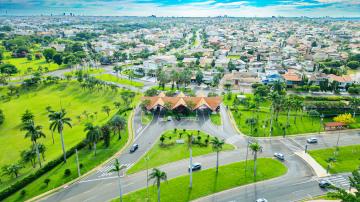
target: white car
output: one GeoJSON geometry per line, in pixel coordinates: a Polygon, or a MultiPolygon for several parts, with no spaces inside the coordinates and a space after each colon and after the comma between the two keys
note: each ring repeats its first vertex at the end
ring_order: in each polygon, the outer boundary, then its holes
{"type": "Polygon", "coordinates": [[[255,201],[257,202],[268,202],[268,200],[264,198],[260,198],[255,201]]]}
{"type": "Polygon", "coordinates": [[[317,138],[314,137],[312,138],[307,139],[307,143],[317,143],[318,142],[317,138]]]}
{"type": "Polygon", "coordinates": [[[285,161],[284,155],[281,153],[274,153],[274,157],[276,157],[278,159],[283,161],[284,159],[285,161]]]}

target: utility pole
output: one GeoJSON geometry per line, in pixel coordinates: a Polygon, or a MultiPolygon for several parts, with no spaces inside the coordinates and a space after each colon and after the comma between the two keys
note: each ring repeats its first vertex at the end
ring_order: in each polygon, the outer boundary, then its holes
{"type": "Polygon", "coordinates": [[[149,174],[148,173],[148,163],[149,159],[148,154],[145,158],[146,164],[146,177],[147,175],[146,180],[146,185],[147,189],[146,187],[147,191],[147,201],[149,201],[149,187],[148,182],[149,182],[148,178],[149,174]]]}
{"type": "Polygon", "coordinates": [[[78,174],[79,178],[81,175],[79,163],[78,152],[77,148],[76,150],[75,148],[76,156],[76,160],[77,166],[78,174]]]}
{"type": "Polygon", "coordinates": [[[324,114],[321,114],[320,116],[320,120],[319,133],[320,135],[321,127],[323,126],[323,122],[324,114]]]}

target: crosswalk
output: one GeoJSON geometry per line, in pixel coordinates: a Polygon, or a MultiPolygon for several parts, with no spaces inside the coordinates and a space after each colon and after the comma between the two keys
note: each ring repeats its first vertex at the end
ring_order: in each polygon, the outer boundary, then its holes
{"type": "Polygon", "coordinates": [[[345,189],[349,189],[350,185],[350,184],[349,180],[347,176],[339,175],[333,175],[328,177],[322,178],[320,179],[327,180],[335,186],[341,188],[345,189]]]}
{"type": "MultiPolygon", "coordinates": [[[[108,165],[104,166],[99,169],[98,168],[97,175],[99,178],[112,176],[117,173],[113,172],[109,172],[115,167],[112,165],[108,165]]],[[[124,167],[128,168],[132,166],[132,164],[122,164],[121,167],[124,167]]]]}

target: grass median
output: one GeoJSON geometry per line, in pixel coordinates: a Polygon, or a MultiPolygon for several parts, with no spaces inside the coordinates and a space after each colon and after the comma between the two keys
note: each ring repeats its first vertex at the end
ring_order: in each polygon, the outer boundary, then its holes
{"type": "MultiPolygon", "coordinates": [[[[218,174],[216,174],[215,168],[205,170],[193,173],[193,188],[189,191],[189,176],[187,175],[175,178],[161,183],[161,200],[164,201],[180,202],[192,200],[219,192],[236,187],[252,183],[254,182],[253,173],[253,161],[248,161],[247,174],[245,177],[245,161],[221,166],[220,165],[218,174]]],[[[277,177],[283,175],[287,172],[287,168],[279,161],[267,158],[260,158],[257,162],[257,181],[261,181],[277,177]]],[[[124,201],[129,201],[140,202],[147,198],[147,193],[146,188],[128,194],[124,196],[124,201]]],[[[149,201],[157,201],[157,191],[156,186],[149,186],[149,201]]],[[[112,201],[119,201],[118,198],[112,201]]]]}
{"type": "Polygon", "coordinates": [[[140,88],[144,86],[145,85],[141,82],[133,81],[128,79],[120,78],[110,74],[100,74],[102,75],[98,75],[95,77],[101,80],[112,82],[124,85],[128,85],[140,88]]]}
{"type": "MultiPolygon", "coordinates": [[[[195,143],[192,148],[193,156],[198,156],[214,152],[210,143],[210,141],[213,137],[208,134],[201,131],[189,130],[184,131],[181,129],[175,131],[170,129],[162,134],[165,139],[163,144],[159,139],[155,144],[137,163],[128,170],[128,175],[146,169],[146,162],[145,157],[148,156],[149,158],[148,167],[151,168],[168,163],[173,162],[184,159],[189,158],[189,150],[187,144],[187,135],[192,133],[194,135],[195,143]],[[180,140],[184,142],[183,145],[175,142],[180,140]]],[[[223,145],[223,150],[231,150],[235,148],[231,145],[227,144],[223,145]]]]}
{"type": "Polygon", "coordinates": [[[329,172],[335,174],[333,173],[351,172],[354,170],[358,169],[360,165],[360,145],[354,145],[350,146],[347,146],[339,147],[337,153],[335,148],[331,148],[316,150],[309,151],[310,155],[321,165],[326,169],[329,164],[330,168],[329,172]]]}
{"type": "Polygon", "coordinates": [[[219,126],[222,125],[221,118],[220,114],[218,113],[214,114],[211,114],[210,116],[211,122],[215,125],[219,126]]]}

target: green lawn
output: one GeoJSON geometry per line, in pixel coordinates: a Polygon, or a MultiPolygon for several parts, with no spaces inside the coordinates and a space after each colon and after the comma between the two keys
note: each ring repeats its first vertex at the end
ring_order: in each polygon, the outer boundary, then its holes
{"type": "MultiPolygon", "coordinates": [[[[339,149],[338,153],[335,157],[336,161],[330,164],[330,173],[352,172],[354,170],[358,168],[359,168],[360,162],[360,145],[352,145],[354,146],[349,146],[339,147],[339,149]]],[[[321,165],[326,169],[328,165],[327,161],[330,157],[334,157],[335,148],[329,148],[325,149],[315,150],[309,151],[309,152],[312,157],[321,165]]],[[[341,138],[340,136],[340,140],[341,142],[341,138]]]]}
{"type": "MultiPolygon", "coordinates": [[[[193,200],[202,197],[243,185],[252,183],[254,182],[253,173],[253,161],[248,161],[248,171],[246,176],[244,175],[245,171],[245,162],[239,162],[222,166],[218,169],[220,173],[216,174],[215,168],[205,170],[193,173],[193,188],[189,191],[189,176],[187,175],[175,178],[161,183],[161,200],[164,201],[180,202],[193,200]]],[[[260,181],[277,177],[287,173],[287,168],[280,162],[272,159],[264,158],[260,158],[257,162],[258,169],[257,172],[257,181],[260,181]]],[[[124,196],[124,201],[129,201],[140,202],[147,198],[147,193],[146,188],[128,194],[124,196]]],[[[155,186],[150,186],[149,189],[150,201],[157,201],[157,191],[155,186]]],[[[113,201],[119,201],[118,199],[113,201]]]]}
{"type": "MultiPolygon", "coordinates": [[[[60,186],[78,177],[77,169],[76,164],[76,156],[72,155],[68,160],[66,164],[61,164],[59,165],[30,184],[23,189],[26,193],[25,196],[22,196],[19,191],[8,198],[4,201],[14,202],[12,201],[22,201],[36,196],[47,191],[60,186]],[[63,175],[66,168],[71,170],[71,175],[67,176],[63,175]],[[50,182],[48,186],[44,183],[44,179],[50,179],[50,182]]],[[[127,127],[122,132],[122,139],[118,140],[117,136],[112,136],[111,140],[110,147],[106,148],[101,141],[99,142],[97,148],[97,154],[98,155],[94,156],[94,151],[90,150],[86,147],[79,151],[79,163],[84,165],[81,169],[81,173],[83,174],[89,171],[113,155],[123,147],[126,143],[128,139],[128,132],[127,127]]],[[[121,115],[128,117],[130,113],[129,111],[121,115]]]]}
{"type": "Polygon", "coordinates": [[[221,119],[221,117],[219,113],[215,113],[217,114],[211,114],[210,117],[212,123],[218,126],[222,124],[221,119]]]}
{"type": "Polygon", "coordinates": [[[141,121],[143,125],[147,125],[148,124],[152,121],[153,117],[153,114],[149,112],[146,112],[142,111],[141,114],[141,121]]]}
{"type": "MultiPolygon", "coordinates": [[[[36,90],[21,92],[19,98],[14,97],[10,102],[1,102],[0,107],[3,111],[5,116],[5,121],[0,127],[0,167],[6,164],[10,164],[20,160],[20,152],[29,148],[31,144],[30,140],[24,138],[25,132],[20,130],[21,124],[20,116],[28,109],[35,115],[35,124],[43,126],[43,131],[46,135],[46,138],[38,140],[46,146],[47,150],[45,154],[47,162],[57,157],[62,153],[60,139],[58,134],[54,133],[55,144],[52,143],[52,134],[49,129],[48,113],[45,108],[50,105],[54,110],[58,110],[62,107],[66,109],[68,117],[72,119],[73,128],[65,127],[64,134],[66,149],[69,149],[85,138],[84,125],[88,122],[98,125],[105,123],[109,118],[106,113],[102,112],[102,106],[107,105],[111,107],[110,117],[116,112],[113,105],[113,101],[120,101],[120,92],[114,92],[110,90],[96,91],[83,90],[78,82],[62,83],[51,85],[45,87],[43,86],[36,90]]],[[[19,179],[34,171],[29,164],[21,172],[19,179]]],[[[9,184],[15,181],[6,177],[2,177],[1,189],[9,184]]],[[[2,95],[8,92],[3,88],[0,92],[2,95]]]]}
{"type": "Polygon", "coordinates": [[[47,63],[44,58],[38,60],[34,59],[30,61],[25,58],[8,58],[10,59],[5,59],[4,58],[3,63],[7,63],[15,65],[16,67],[19,71],[19,73],[13,76],[18,76],[29,75],[33,73],[38,70],[39,67],[42,67],[43,70],[41,71],[45,72],[45,68],[48,68],[48,71],[53,71],[59,69],[66,68],[66,66],[67,65],[63,64],[59,66],[58,64],[51,62],[52,63],[47,63]],[[31,68],[31,71],[29,71],[29,68],[31,68]]]}
{"type": "Polygon", "coordinates": [[[228,55],[227,58],[235,60],[240,59],[240,55],[228,55]]]}
{"type": "Polygon", "coordinates": [[[122,78],[119,78],[113,75],[109,74],[102,74],[95,76],[95,77],[102,80],[116,83],[124,85],[128,85],[141,88],[142,87],[145,85],[141,82],[134,81],[122,78]]]}
{"type": "MultiPolygon", "coordinates": [[[[184,159],[189,158],[189,150],[187,144],[187,135],[192,133],[194,136],[196,142],[198,142],[198,132],[193,130],[186,130],[185,133],[182,129],[178,129],[175,133],[174,130],[169,130],[163,133],[164,137],[166,137],[163,145],[160,144],[160,140],[158,140],[154,146],[144,155],[149,157],[150,161],[148,163],[149,168],[151,168],[168,163],[173,162],[184,159]],[[184,140],[185,144],[177,144],[176,141],[179,137],[179,133],[183,133],[181,139],[184,140]]],[[[193,156],[198,156],[214,152],[210,143],[206,146],[197,144],[193,144],[192,150],[193,156]]],[[[128,170],[129,174],[137,172],[146,169],[146,162],[144,156],[133,166],[128,170]]],[[[201,131],[200,132],[200,142],[205,144],[205,140],[209,137],[209,141],[213,137],[211,136],[201,131]]],[[[223,150],[231,150],[235,148],[232,145],[226,144],[223,146],[223,150]]]]}
{"type": "MultiPolygon", "coordinates": [[[[95,74],[99,74],[105,71],[103,70],[105,69],[97,68],[84,68],[80,69],[82,70],[84,74],[94,75],[95,74]]],[[[68,72],[64,73],[64,75],[68,75],[75,76],[76,72],[76,70],[75,70],[68,72]]]]}

